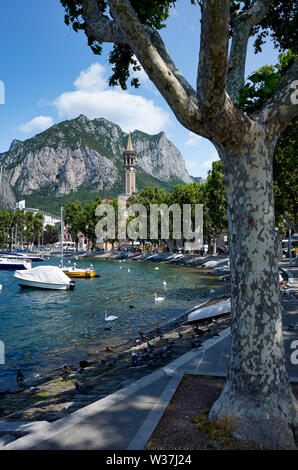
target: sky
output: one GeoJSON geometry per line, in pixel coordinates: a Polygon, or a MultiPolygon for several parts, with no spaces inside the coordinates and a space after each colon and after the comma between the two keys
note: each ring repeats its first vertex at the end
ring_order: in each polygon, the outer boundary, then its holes
{"type": "MultiPolygon", "coordinates": [[[[217,153],[214,147],[209,141],[190,132],[179,123],[165,101],[143,70],[139,74],[141,87],[137,89],[130,88],[126,91],[108,85],[110,66],[107,58],[112,45],[104,45],[104,51],[101,56],[95,55],[88,46],[86,37],[83,32],[76,33],[64,24],[64,10],[59,0],[16,0],[12,2],[0,2],[0,48],[1,54],[0,81],[4,83],[5,91],[5,101],[2,105],[0,88],[0,153],[8,150],[13,139],[25,140],[59,122],[84,114],[91,119],[102,117],[117,123],[126,133],[138,129],[153,135],[163,130],[168,137],[182,153],[189,173],[194,176],[206,177],[213,161],[218,159],[217,153]]],[[[200,37],[200,9],[188,0],[179,0],[167,23],[167,28],[163,29],[161,35],[175,63],[190,83],[195,88],[200,37]]],[[[246,76],[264,64],[276,64],[278,53],[270,43],[266,44],[261,54],[254,55],[251,41],[249,45],[246,70],[246,76]]]]}

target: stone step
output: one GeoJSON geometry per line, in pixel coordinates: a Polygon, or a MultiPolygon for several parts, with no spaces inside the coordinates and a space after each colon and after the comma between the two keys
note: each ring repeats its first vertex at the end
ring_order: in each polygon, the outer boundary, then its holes
{"type": "Polygon", "coordinates": [[[9,434],[16,437],[21,437],[26,435],[30,433],[37,432],[43,430],[51,424],[47,421],[0,421],[0,437],[2,437],[9,434]]]}
{"type": "Polygon", "coordinates": [[[4,434],[4,435],[0,437],[0,449],[6,445],[16,440],[15,436],[13,436],[9,434],[4,434]]]}

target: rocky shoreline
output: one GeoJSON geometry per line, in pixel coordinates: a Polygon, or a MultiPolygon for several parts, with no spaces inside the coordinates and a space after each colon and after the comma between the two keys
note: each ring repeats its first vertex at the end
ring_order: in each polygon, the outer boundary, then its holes
{"type": "MultiPolygon", "coordinates": [[[[199,325],[199,329],[195,331],[193,326],[183,325],[189,312],[188,310],[181,315],[147,331],[140,332],[139,337],[126,339],[122,344],[97,354],[75,365],[66,364],[62,369],[53,371],[37,381],[27,383],[14,392],[0,392],[0,420],[11,421],[43,421],[52,422],[65,416],[124,387],[157,369],[166,365],[195,347],[199,347],[206,340],[217,334],[229,325],[229,318],[222,318],[215,321],[209,321],[199,325]]],[[[214,289],[212,295],[205,299],[204,305],[209,305],[230,298],[229,281],[214,289]]],[[[208,262],[208,258],[202,263],[202,257],[184,254],[177,264],[181,264],[194,266],[197,261],[199,266],[208,262]]],[[[159,261],[166,262],[164,253],[159,261]]],[[[148,259],[148,255],[142,255],[142,260],[148,259]]]]}

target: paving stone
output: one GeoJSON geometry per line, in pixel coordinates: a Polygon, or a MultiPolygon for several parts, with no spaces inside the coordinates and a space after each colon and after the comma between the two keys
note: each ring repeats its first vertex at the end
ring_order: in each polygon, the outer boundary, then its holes
{"type": "Polygon", "coordinates": [[[37,432],[45,428],[50,424],[46,421],[2,421],[0,424],[0,436],[4,436],[8,434],[8,433],[16,437],[20,437],[33,432],[37,432]]]}
{"type": "Polygon", "coordinates": [[[9,434],[6,434],[0,437],[0,448],[14,441],[15,441],[16,438],[13,436],[9,434]]]}

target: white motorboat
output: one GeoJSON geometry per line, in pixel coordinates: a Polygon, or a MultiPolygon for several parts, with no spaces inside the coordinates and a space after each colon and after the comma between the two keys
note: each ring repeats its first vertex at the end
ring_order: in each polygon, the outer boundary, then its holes
{"type": "Polygon", "coordinates": [[[15,271],[14,276],[18,282],[21,287],[27,287],[43,289],[66,290],[70,289],[71,290],[75,287],[75,282],[70,279],[59,267],[53,266],[39,266],[26,271],[15,271]]]}
{"type": "Polygon", "coordinates": [[[20,258],[16,257],[17,258],[3,256],[1,257],[0,258],[0,269],[3,270],[14,269],[14,270],[18,269],[19,270],[23,269],[26,270],[31,269],[32,265],[32,260],[20,258]]]}
{"type": "Polygon", "coordinates": [[[210,318],[216,318],[222,316],[227,315],[231,313],[231,301],[227,300],[219,303],[204,307],[196,309],[189,314],[185,323],[189,324],[194,323],[210,318]]]}

